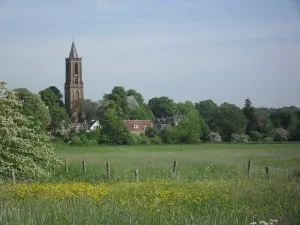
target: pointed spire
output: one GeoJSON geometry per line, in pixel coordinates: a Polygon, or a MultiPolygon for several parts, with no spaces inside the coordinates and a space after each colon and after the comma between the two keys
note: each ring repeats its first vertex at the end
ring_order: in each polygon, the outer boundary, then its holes
{"type": "Polygon", "coordinates": [[[74,41],[75,40],[73,40],[70,52],[69,57],[70,58],[78,58],[78,56],[74,41]]]}

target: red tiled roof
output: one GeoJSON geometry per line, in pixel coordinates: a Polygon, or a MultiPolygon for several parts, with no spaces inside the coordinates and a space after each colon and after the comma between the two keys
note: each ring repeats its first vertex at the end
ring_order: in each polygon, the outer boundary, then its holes
{"type": "Polygon", "coordinates": [[[145,127],[152,127],[153,125],[152,121],[150,120],[123,120],[124,125],[125,125],[130,132],[138,133],[145,132],[145,127]]]}

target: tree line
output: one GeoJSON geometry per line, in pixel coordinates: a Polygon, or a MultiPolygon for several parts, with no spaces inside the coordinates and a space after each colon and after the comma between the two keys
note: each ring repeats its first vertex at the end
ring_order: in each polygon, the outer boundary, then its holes
{"type": "Polygon", "coordinates": [[[121,86],[115,86],[110,93],[105,94],[99,101],[93,101],[89,99],[84,99],[80,104],[87,120],[99,120],[102,128],[92,132],[87,132],[83,131],[77,132],[65,133],[62,128],[68,127],[70,120],[66,112],[62,98],[64,97],[56,86],[51,86],[35,94],[24,88],[14,90],[19,98],[23,103],[22,112],[28,116],[34,117],[36,122],[46,131],[51,132],[57,142],[57,140],[68,142],[74,145],[99,144],[145,144],[150,143],[181,144],[185,143],[190,144],[204,142],[259,142],[282,141],[300,141],[300,109],[296,107],[269,108],[255,107],[252,104],[250,99],[246,99],[243,107],[241,108],[234,104],[226,102],[219,105],[210,99],[201,101],[194,103],[190,101],[180,102],[176,102],[168,96],[153,97],[147,103],[142,94],[132,89],[127,90],[121,86]],[[123,120],[152,120],[155,126],[158,118],[166,118],[175,116],[180,115],[182,119],[177,126],[172,126],[164,130],[159,129],[157,126],[147,128],[144,134],[131,134],[124,125],[123,120]]]}

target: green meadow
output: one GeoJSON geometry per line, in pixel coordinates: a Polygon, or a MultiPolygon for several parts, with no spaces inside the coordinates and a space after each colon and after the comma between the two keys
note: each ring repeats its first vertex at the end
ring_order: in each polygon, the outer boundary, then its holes
{"type": "Polygon", "coordinates": [[[300,224],[300,144],[203,144],[201,145],[159,145],[125,146],[72,147],[65,145],[57,145],[55,150],[57,154],[67,159],[67,172],[65,165],[54,168],[54,174],[47,179],[23,183],[19,181],[16,186],[4,181],[0,187],[1,200],[0,213],[0,224],[178,224],[224,224],[233,225],[248,224],[265,220],[265,224],[282,224],[293,225],[300,224]],[[248,163],[251,159],[250,177],[248,177],[248,163]],[[107,162],[109,162],[109,180],[107,176],[107,162]],[[82,160],[85,162],[86,170],[84,173],[82,160]],[[174,172],[174,161],[176,161],[176,167],[174,172]],[[269,174],[266,173],[267,166],[269,174]]]}

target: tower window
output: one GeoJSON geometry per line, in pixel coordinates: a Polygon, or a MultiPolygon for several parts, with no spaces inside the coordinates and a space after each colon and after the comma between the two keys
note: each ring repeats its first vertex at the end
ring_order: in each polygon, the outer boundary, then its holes
{"type": "Polygon", "coordinates": [[[74,79],[74,83],[77,84],[78,84],[78,74],[75,74],[74,79]]]}
{"type": "Polygon", "coordinates": [[[78,74],[78,64],[79,63],[75,62],[75,74],[78,74]]]}

